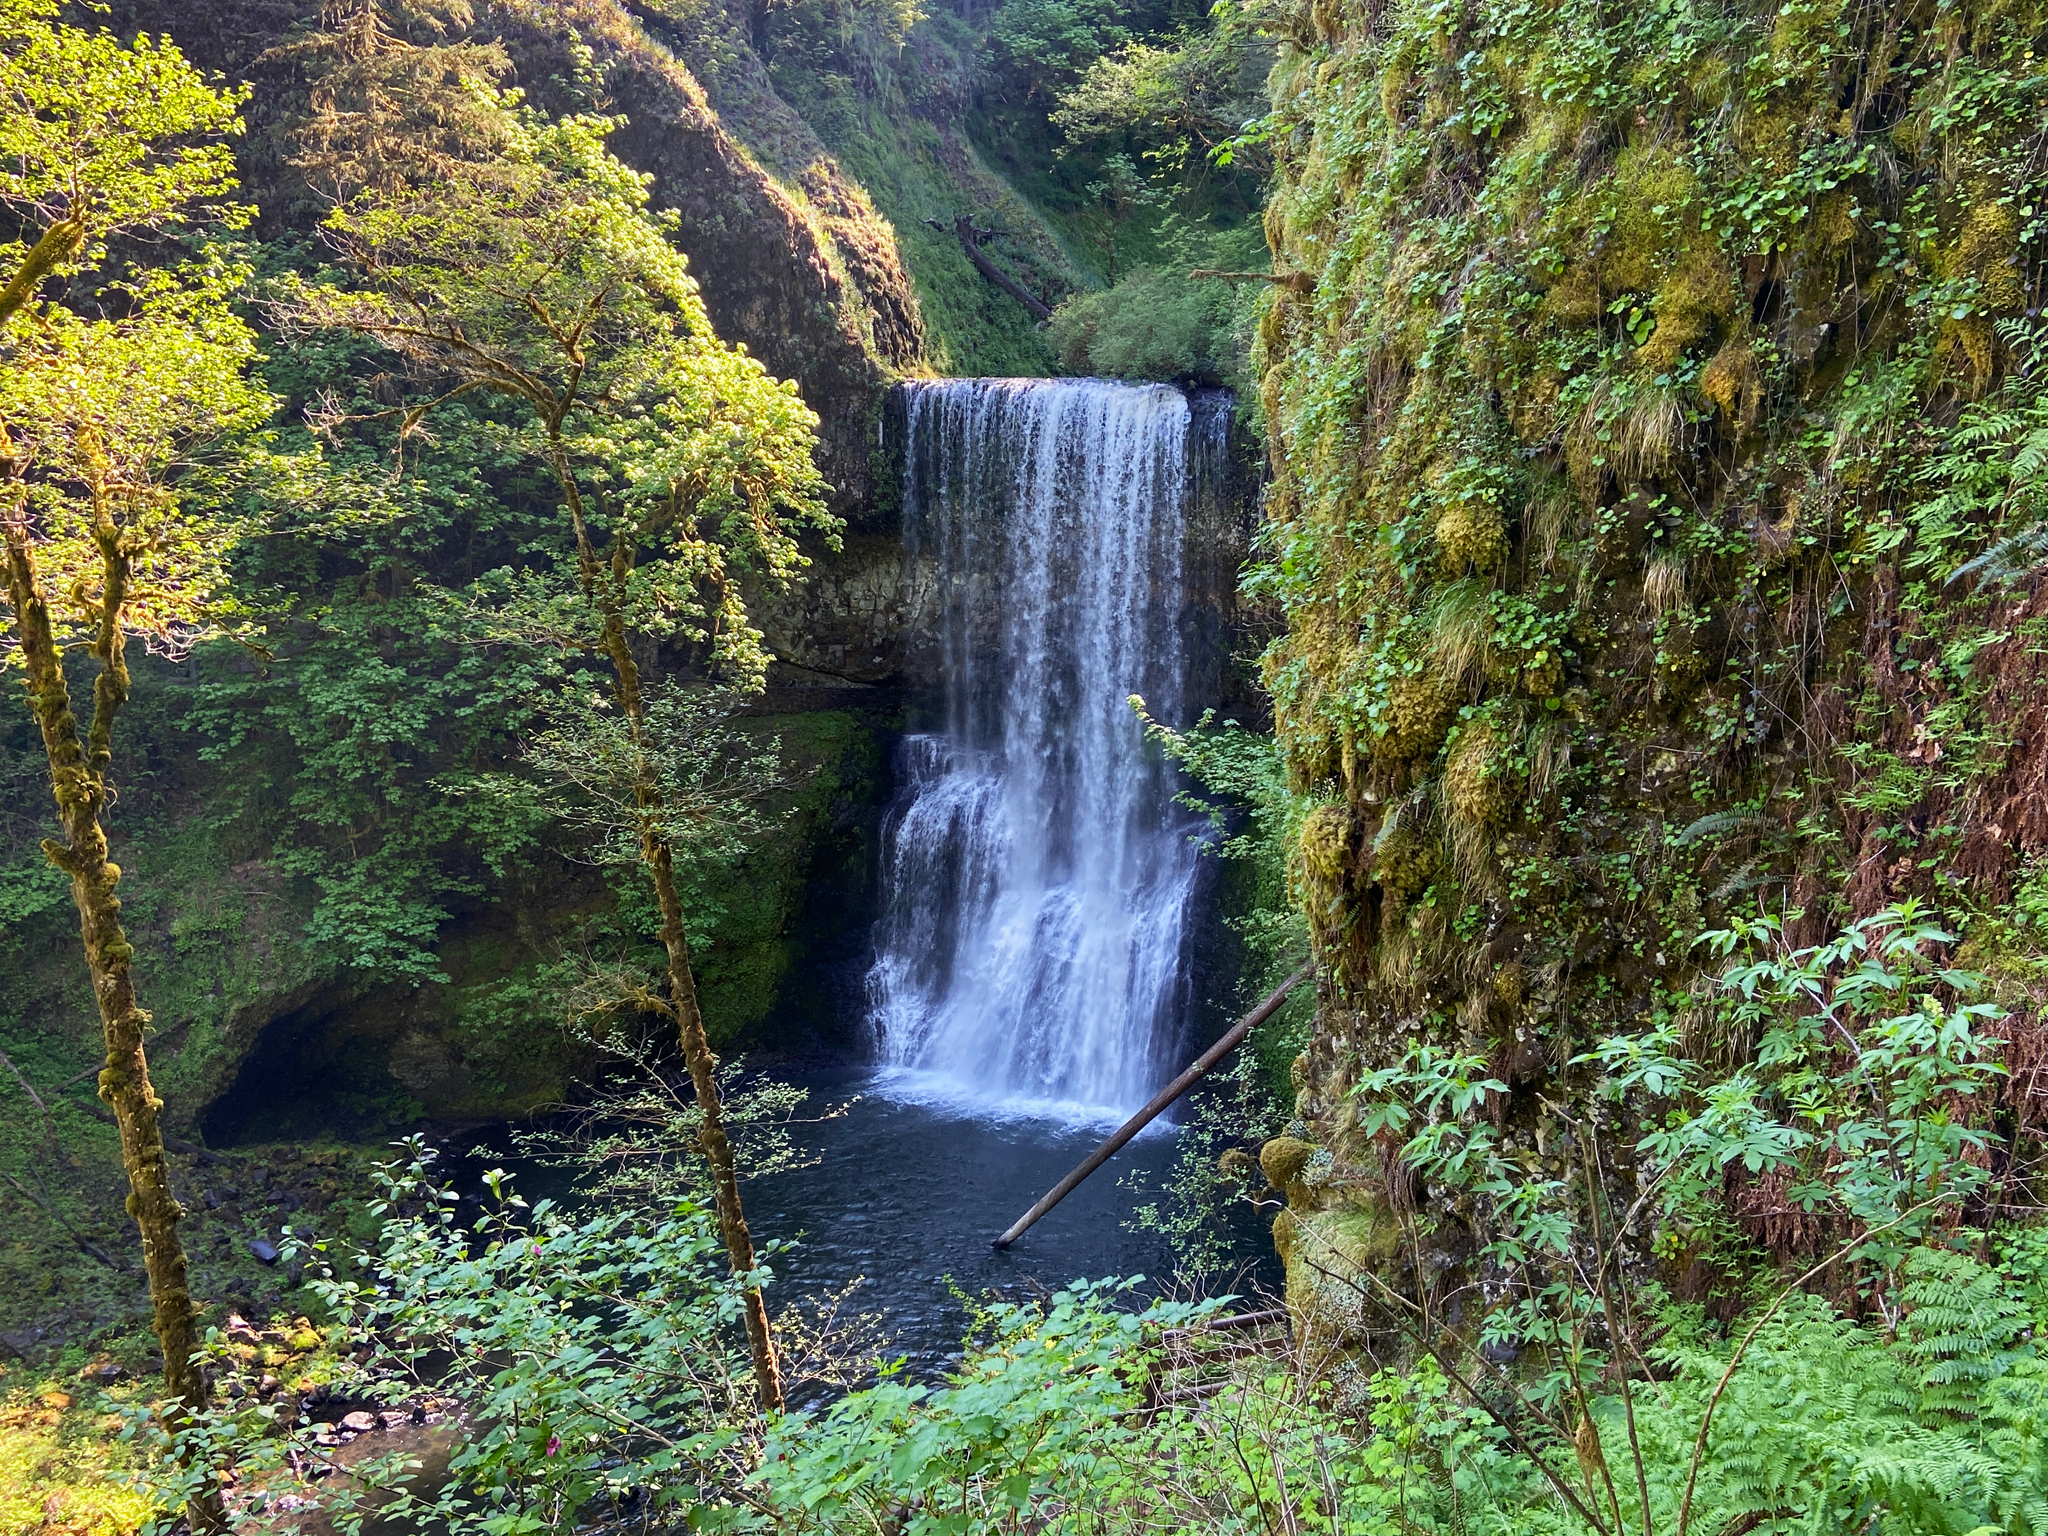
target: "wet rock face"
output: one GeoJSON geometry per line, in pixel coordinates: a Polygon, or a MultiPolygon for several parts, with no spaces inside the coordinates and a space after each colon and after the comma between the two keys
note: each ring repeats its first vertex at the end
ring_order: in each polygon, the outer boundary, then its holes
{"type": "Polygon", "coordinates": [[[848,534],[842,552],[818,563],[801,586],[781,594],[761,594],[748,604],[783,663],[772,680],[783,685],[868,688],[931,680],[937,673],[936,622],[940,607],[940,579],[934,564],[906,557],[898,534],[848,534]]]}
{"type": "MultiPolygon", "coordinates": [[[[947,470],[930,463],[913,470],[907,399],[926,385],[910,384],[890,392],[871,430],[879,469],[872,497],[850,523],[841,553],[819,558],[801,585],[785,593],[749,593],[749,608],[784,665],[774,681],[799,688],[890,686],[922,697],[944,687],[946,622],[955,624],[952,643],[966,654],[990,658],[1001,650],[1008,620],[996,546],[948,566],[926,506],[947,470]]],[[[1221,389],[1190,389],[1187,393],[1189,450],[1175,629],[1203,706],[1258,713],[1231,661],[1257,617],[1239,608],[1236,577],[1248,554],[1261,477],[1255,448],[1235,422],[1233,396],[1221,389]]],[[[982,510],[998,526],[1018,513],[993,492],[982,510]]],[[[1061,524],[1051,536],[1069,541],[1075,530],[1061,524]]],[[[1149,582],[1153,573],[1135,570],[1130,579],[1149,582]]]]}

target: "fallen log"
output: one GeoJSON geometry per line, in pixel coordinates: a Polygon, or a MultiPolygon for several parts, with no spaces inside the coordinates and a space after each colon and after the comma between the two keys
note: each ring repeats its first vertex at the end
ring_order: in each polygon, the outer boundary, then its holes
{"type": "MultiPolygon", "coordinates": [[[[993,232],[977,230],[970,216],[958,216],[954,221],[952,229],[969,260],[988,281],[1019,302],[1040,322],[1049,319],[1053,311],[1048,305],[1007,274],[983,251],[981,243],[993,232]]],[[[927,220],[935,228],[945,228],[935,220],[927,220]]]]}
{"type": "Polygon", "coordinates": [[[1235,1315],[1206,1319],[1198,1323],[1164,1330],[1161,1336],[1162,1344],[1170,1344],[1227,1330],[1258,1328],[1291,1321],[1291,1313],[1283,1307],[1235,1315]]]}
{"type": "Polygon", "coordinates": [[[1008,1247],[1213,1068],[1257,1026],[1276,1012],[1294,987],[1311,973],[1313,963],[1306,963],[1282,983],[1180,1075],[1167,1085],[991,1244],[1000,1251],[1008,1247]]]}

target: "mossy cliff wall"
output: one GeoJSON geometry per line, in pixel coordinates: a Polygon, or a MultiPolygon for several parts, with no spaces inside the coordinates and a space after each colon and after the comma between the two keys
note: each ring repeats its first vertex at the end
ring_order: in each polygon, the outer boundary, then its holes
{"type": "MultiPolygon", "coordinates": [[[[1328,973],[1313,1041],[1296,1068],[1302,1135],[1268,1159],[1293,1198],[1282,1247],[1322,1222],[1357,1263],[1378,1252],[1387,1212],[1418,1195],[1393,1152],[1361,1131],[1352,1086],[1422,1042],[1481,1051],[1511,1092],[1489,1106],[1534,1167],[1559,1162],[1557,1106],[1574,1093],[1573,1057],[1605,1031],[1678,1017],[1697,974],[1694,938],[1741,910],[1787,913],[1801,943],[1910,895],[1936,904],[1999,983],[2016,1041],[2032,1031],[2040,932],[2027,915],[2035,860],[2048,848],[2048,681],[2038,657],[2048,603],[2025,547],[1998,543],[2039,516],[2021,444],[2042,420],[2035,337],[2048,173],[2038,150],[2048,70],[2043,8],[2004,0],[1603,5],[1586,0],[1281,0],[1270,128],[1279,174],[1266,221],[1279,272],[1258,357],[1273,472],[1268,558],[1250,581],[1288,620],[1265,662],[1292,781],[1310,800],[1293,868],[1328,973]]],[[[1767,1202],[1750,1202],[1749,1235],[1768,1238],[1767,1202]]]]}
{"type": "Polygon", "coordinates": [[[985,165],[966,128],[984,27],[1001,7],[894,6],[700,4],[693,0],[652,0],[635,11],[650,36],[671,49],[702,85],[722,127],[805,206],[818,210],[845,247],[869,244],[882,229],[912,282],[924,366],[941,375],[1040,375],[1054,371],[1054,358],[1029,312],[976,271],[953,230],[960,215],[997,231],[990,244],[1000,265],[1050,303],[1082,280],[1042,212],[985,165]]]}

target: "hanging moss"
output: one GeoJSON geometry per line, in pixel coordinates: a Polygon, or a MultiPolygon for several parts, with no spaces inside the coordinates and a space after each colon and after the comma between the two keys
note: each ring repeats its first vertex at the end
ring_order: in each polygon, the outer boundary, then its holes
{"type": "Polygon", "coordinates": [[[1449,504],[1440,515],[1434,529],[1442,566],[1446,571],[1461,574],[1469,569],[1484,572],[1497,567],[1507,554],[1506,531],[1498,508],[1483,500],[1462,499],[1449,504]]]}
{"type": "Polygon", "coordinates": [[[1440,788],[1447,812],[1469,827],[1486,828],[1505,821],[1509,808],[1507,780],[1510,772],[1498,733],[1490,723],[1478,722],[1464,729],[1449,752],[1440,788]]]}
{"type": "Polygon", "coordinates": [[[1402,897],[1417,896],[1430,885],[1441,864],[1440,850],[1434,841],[1415,826],[1410,818],[1404,817],[1390,823],[1375,845],[1372,864],[1373,877],[1388,891],[1402,897]]]}
{"type": "Polygon", "coordinates": [[[1456,708],[1455,681],[1435,674],[1394,678],[1386,688],[1385,731],[1375,744],[1376,754],[1396,762],[1433,755],[1443,740],[1456,708]]]}
{"type": "Polygon", "coordinates": [[[1297,882],[1304,906],[1319,914],[1329,914],[1332,904],[1341,899],[1351,857],[1352,819],[1347,806],[1334,804],[1318,807],[1303,820],[1298,839],[1297,882]]]}
{"type": "Polygon", "coordinates": [[[1568,1061],[1597,1030],[1674,1016],[1695,974],[1694,938],[1740,911],[1791,910],[1815,932],[1904,895],[1994,913],[2015,870],[2027,778],[2015,746],[2037,667],[2009,649],[2032,612],[1952,578],[2033,505],[2004,488],[2027,416],[1997,404],[2029,386],[2048,221],[2048,168],[2036,151],[2048,65],[2048,6],[2033,0],[1655,6],[1324,0],[1288,18],[1271,86],[1277,182],[1266,219],[1277,267],[1307,280],[1269,295],[1255,362],[1274,475],[1266,564],[1251,579],[1287,616],[1263,663],[1292,782],[1376,829],[1369,857],[1315,866],[1317,938],[1334,976],[1301,1075],[1298,1111],[1352,1179],[1377,1179],[1375,1155],[1349,1127],[1347,1085],[1417,1042],[1487,1039],[1568,1096],[1568,1061]]]}

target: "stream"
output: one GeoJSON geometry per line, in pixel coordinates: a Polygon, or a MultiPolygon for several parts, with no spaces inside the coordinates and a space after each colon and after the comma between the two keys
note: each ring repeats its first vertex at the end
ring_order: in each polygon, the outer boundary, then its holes
{"type": "Polygon", "coordinates": [[[762,1234],[800,1240],[779,1266],[784,1293],[827,1293],[861,1278],[852,1310],[884,1312],[884,1331],[914,1379],[933,1379],[957,1358],[969,1317],[957,1291],[980,1300],[992,1292],[1018,1302],[1080,1278],[1145,1277],[1141,1292],[1157,1292],[1171,1282],[1175,1259],[1163,1236],[1132,1230],[1133,1209],[1153,1198],[1174,1157],[1170,1129],[1141,1137],[1007,1251],[995,1252],[990,1241],[1094,1147],[1104,1126],[976,1112],[962,1105],[892,1096],[890,1081],[852,1070],[803,1078],[818,1105],[862,1094],[845,1117],[797,1130],[795,1138],[816,1160],[812,1166],[755,1182],[749,1194],[751,1224],[762,1234]]]}

